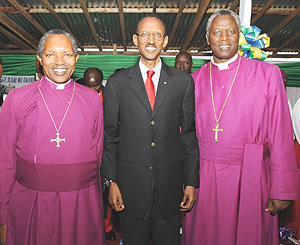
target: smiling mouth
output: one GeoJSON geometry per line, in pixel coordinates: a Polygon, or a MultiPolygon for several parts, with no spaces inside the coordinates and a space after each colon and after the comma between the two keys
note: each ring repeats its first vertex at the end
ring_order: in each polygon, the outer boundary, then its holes
{"type": "Polygon", "coordinates": [[[150,46],[151,47],[146,47],[146,50],[152,52],[156,50],[156,47],[150,46]]]}
{"type": "Polygon", "coordinates": [[[230,45],[220,45],[219,48],[223,50],[228,50],[230,47],[230,45]]]}
{"type": "Polygon", "coordinates": [[[55,74],[60,75],[64,75],[66,73],[67,69],[68,68],[54,68],[53,70],[55,74]]]}

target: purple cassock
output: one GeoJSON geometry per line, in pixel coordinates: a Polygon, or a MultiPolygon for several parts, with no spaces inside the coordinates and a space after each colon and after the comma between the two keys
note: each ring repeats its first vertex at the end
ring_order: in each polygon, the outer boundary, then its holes
{"type": "Polygon", "coordinates": [[[27,86],[11,91],[4,102],[0,116],[0,224],[7,224],[7,245],[35,245],[39,244],[56,245],[104,245],[103,211],[102,196],[99,181],[99,171],[101,160],[103,144],[103,113],[102,104],[97,93],[71,80],[61,89],[44,77],[41,81],[37,81],[27,86]],[[56,130],[38,88],[39,87],[41,91],[58,128],[64,116],[73,93],[75,83],[75,90],[73,99],[60,130],[60,138],[65,141],[56,142],[56,130]]]}
{"type": "Polygon", "coordinates": [[[231,85],[239,62],[240,66],[232,90],[219,121],[219,129],[224,130],[218,133],[218,142],[215,142],[215,132],[211,130],[216,128],[216,122],[212,102],[210,80],[210,61],[193,74],[195,85],[196,127],[200,153],[200,187],[197,191],[197,199],[191,212],[186,214],[182,244],[187,245],[214,245],[218,244],[229,245],[273,245],[278,244],[278,232],[277,217],[265,212],[267,205],[268,198],[284,200],[293,200],[298,198],[298,174],[293,143],[292,128],[287,98],[279,68],[273,65],[238,56],[236,60],[229,64],[229,69],[221,70],[212,63],[212,85],[217,118],[218,118],[231,85]]]}

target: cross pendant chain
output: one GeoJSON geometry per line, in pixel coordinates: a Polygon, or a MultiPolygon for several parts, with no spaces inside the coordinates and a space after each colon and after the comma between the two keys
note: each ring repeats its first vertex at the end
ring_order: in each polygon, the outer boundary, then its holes
{"type": "Polygon", "coordinates": [[[223,132],[223,129],[221,128],[219,128],[219,124],[217,123],[216,122],[216,127],[211,129],[214,133],[215,131],[215,142],[218,142],[218,134],[219,132],[223,132]]]}
{"type": "Polygon", "coordinates": [[[234,77],[232,81],[231,85],[227,94],[227,96],[224,102],[220,112],[219,117],[217,117],[216,112],[214,98],[213,90],[212,73],[212,62],[210,62],[210,80],[211,96],[213,109],[215,121],[216,121],[216,127],[211,129],[214,133],[215,131],[215,138],[214,140],[217,144],[218,140],[218,134],[219,132],[223,132],[223,128],[219,128],[219,123],[218,123],[222,115],[223,111],[225,107],[229,97],[235,81],[236,79],[237,73],[239,69],[241,60],[241,55],[239,58],[238,65],[235,72],[234,77]]]}
{"type": "Polygon", "coordinates": [[[51,142],[55,142],[57,143],[56,147],[58,148],[61,147],[60,144],[60,142],[66,142],[66,139],[64,138],[59,138],[60,134],[59,132],[62,126],[67,115],[73,100],[75,92],[75,81],[74,83],[73,92],[68,106],[66,110],[62,120],[58,128],[57,127],[50,110],[42,92],[40,88],[41,84],[39,84],[38,89],[39,91],[46,108],[50,117],[54,127],[56,131],[56,138],[54,139],[49,138],[51,142]]]}
{"type": "Polygon", "coordinates": [[[56,134],[56,138],[55,139],[51,139],[51,142],[56,142],[57,143],[56,147],[60,147],[60,142],[65,142],[65,138],[61,138],[59,137],[60,133],[58,131],[56,134]]]}

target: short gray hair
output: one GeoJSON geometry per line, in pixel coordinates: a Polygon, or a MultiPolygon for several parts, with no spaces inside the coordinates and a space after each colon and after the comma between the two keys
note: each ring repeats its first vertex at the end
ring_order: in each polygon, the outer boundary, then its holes
{"type": "Polygon", "coordinates": [[[238,15],[234,12],[230,10],[219,10],[217,11],[211,15],[207,22],[206,27],[206,34],[209,35],[209,31],[212,23],[214,19],[218,16],[225,15],[229,15],[233,17],[236,22],[238,29],[239,33],[241,30],[241,23],[238,15]]]}
{"type": "Polygon", "coordinates": [[[76,42],[73,36],[67,32],[63,30],[59,29],[52,29],[44,34],[40,40],[38,44],[37,53],[41,58],[42,56],[42,55],[44,47],[45,42],[48,37],[52,35],[64,35],[68,37],[71,41],[73,45],[73,49],[75,56],[78,54],[78,47],[76,42]]]}

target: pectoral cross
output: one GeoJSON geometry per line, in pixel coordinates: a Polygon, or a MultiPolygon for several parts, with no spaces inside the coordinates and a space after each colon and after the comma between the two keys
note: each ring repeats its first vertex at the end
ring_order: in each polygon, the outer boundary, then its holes
{"type": "Polygon", "coordinates": [[[56,147],[60,147],[60,142],[65,142],[65,138],[61,138],[59,137],[60,133],[58,131],[56,134],[56,138],[55,139],[51,139],[51,142],[56,142],[57,143],[56,147]]]}
{"type": "Polygon", "coordinates": [[[216,128],[214,128],[210,129],[214,132],[215,132],[215,142],[218,142],[218,132],[223,132],[223,129],[221,128],[219,128],[219,124],[217,122],[216,124],[216,128]]]}

